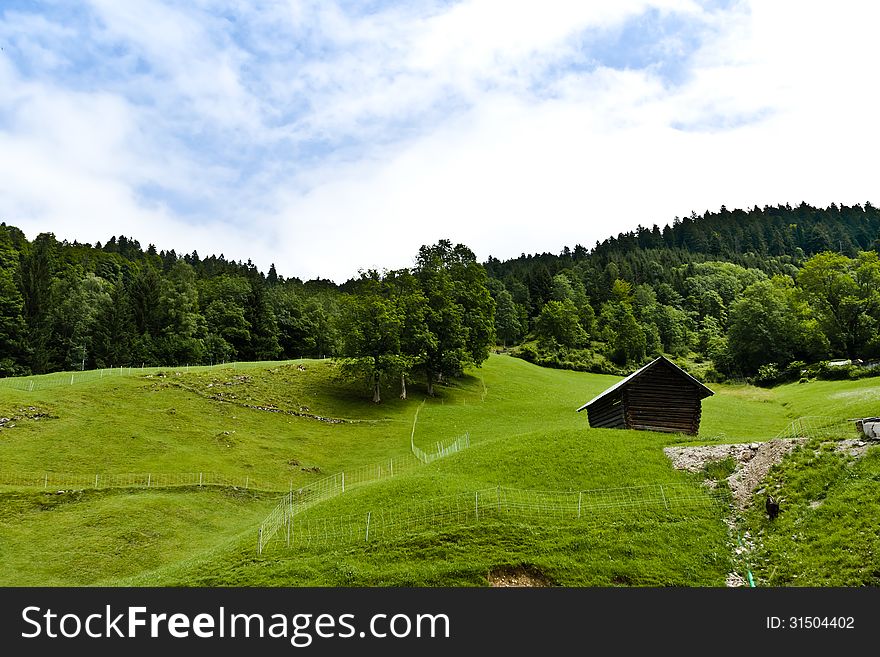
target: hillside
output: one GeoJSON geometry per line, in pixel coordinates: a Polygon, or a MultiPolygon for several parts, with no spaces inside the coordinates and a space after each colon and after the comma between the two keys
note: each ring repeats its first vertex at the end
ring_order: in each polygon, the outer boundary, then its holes
{"type": "MultiPolygon", "coordinates": [[[[640,504],[595,510],[578,519],[512,513],[456,522],[431,522],[425,514],[449,508],[448,500],[486,490],[549,491],[554,492],[691,486],[700,478],[673,470],[661,447],[684,443],[681,436],[592,429],[574,409],[613,382],[615,377],[544,369],[504,356],[491,356],[483,367],[436,389],[437,397],[425,400],[423,387],[416,386],[404,402],[387,389],[382,405],[369,404],[365,388],[334,379],[331,363],[319,361],[107,375],[71,385],[35,386],[33,391],[0,387],[1,415],[19,418],[0,429],[0,477],[11,484],[14,475],[33,474],[35,486],[4,486],[0,495],[0,582],[9,585],[309,585],[485,585],[489,571],[525,570],[554,585],[721,585],[732,564],[731,537],[722,519],[728,511],[707,494],[663,506],[640,504]],[[469,449],[375,483],[363,485],[305,511],[296,521],[313,528],[311,545],[287,549],[279,535],[258,556],[256,528],[285,492],[306,487],[329,475],[408,456],[411,438],[424,449],[467,431],[471,437],[469,449]],[[236,486],[104,487],[114,474],[161,474],[196,473],[233,479],[236,486]],[[421,512],[423,520],[407,530],[376,535],[368,543],[326,529],[353,528],[368,515],[415,518],[421,512]],[[77,473],[90,483],[42,490],[40,476],[46,473],[77,473]]],[[[794,384],[769,391],[745,386],[713,385],[718,394],[705,401],[702,431],[696,442],[734,442],[770,439],[800,415],[827,413],[832,396],[838,418],[868,415],[877,406],[877,386],[855,382],[794,384]]]]}

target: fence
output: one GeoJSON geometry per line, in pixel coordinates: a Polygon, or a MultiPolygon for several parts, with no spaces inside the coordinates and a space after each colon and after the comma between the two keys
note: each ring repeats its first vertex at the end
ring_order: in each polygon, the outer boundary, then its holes
{"type": "Polygon", "coordinates": [[[470,443],[469,434],[467,433],[445,444],[438,442],[435,445],[435,450],[432,452],[427,452],[411,443],[411,450],[413,454],[421,463],[426,464],[458,452],[469,447],[470,443]]]}
{"type": "Polygon", "coordinates": [[[25,473],[18,472],[8,473],[0,472],[0,486],[49,490],[72,489],[141,488],[157,488],[199,486],[216,486],[278,492],[286,490],[293,495],[293,504],[298,512],[316,503],[336,496],[353,487],[387,478],[459,451],[469,446],[469,435],[465,434],[446,443],[437,443],[436,452],[427,452],[415,447],[416,453],[393,457],[378,464],[358,467],[321,479],[294,490],[292,480],[286,483],[259,481],[247,475],[237,476],[211,472],[177,473],[61,473],[57,472],[25,473]]]}
{"type": "Polygon", "coordinates": [[[213,365],[201,365],[133,367],[119,367],[68,372],[58,372],[50,374],[0,378],[0,388],[9,388],[27,391],[32,391],[71,385],[98,380],[109,377],[154,374],[161,372],[174,372],[203,371],[227,367],[235,369],[244,369],[260,367],[271,367],[300,361],[256,361],[252,362],[239,362],[221,363],[213,365]]]}
{"type": "Polygon", "coordinates": [[[793,421],[784,429],[775,436],[776,439],[818,438],[825,440],[832,440],[844,438],[853,438],[857,436],[857,428],[854,420],[844,420],[823,416],[804,416],[793,421]]]}
{"type": "Polygon", "coordinates": [[[342,494],[354,487],[383,480],[400,474],[467,448],[470,444],[469,433],[445,442],[436,442],[435,451],[427,452],[411,443],[412,454],[395,457],[373,465],[363,466],[332,475],[295,490],[291,490],[266,517],[258,529],[258,551],[262,554],[263,546],[275,536],[281,528],[289,525],[289,518],[298,514],[316,504],[342,494]]]}
{"type": "Polygon", "coordinates": [[[29,474],[17,473],[0,473],[0,486],[59,490],[68,489],[145,488],[158,488],[204,486],[216,486],[267,491],[278,491],[283,490],[282,486],[259,482],[248,476],[233,476],[210,472],[186,473],[171,473],[81,474],[46,472],[29,474]]]}
{"type": "MultiPolygon", "coordinates": [[[[439,529],[465,526],[490,519],[538,524],[556,521],[586,521],[609,517],[607,512],[641,510],[656,511],[665,515],[673,511],[711,508],[726,498],[723,492],[687,484],[659,484],[632,487],[575,491],[534,491],[503,487],[489,488],[431,500],[408,508],[379,508],[361,514],[312,519],[297,517],[293,510],[292,497],[288,496],[287,507],[279,509],[282,530],[273,542],[290,548],[329,547],[399,539],[406,536],[439,529]]],[[[264,539],[259,550],[265,549],[269,541],[264,539]]]]}

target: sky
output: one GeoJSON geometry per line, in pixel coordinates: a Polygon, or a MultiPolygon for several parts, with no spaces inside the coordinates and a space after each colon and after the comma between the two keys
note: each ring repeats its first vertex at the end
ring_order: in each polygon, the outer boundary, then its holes
{"type": "Polygon", "coordinates": [[[252,261],[265,272],[272,262],[284,277],[348,279],[362,270],[411,267],[419,247],[443,239],[469,246],[481,261],[586,246],[640,226],[664,225],[689,213],[782,204],[878,203],[879,110],[880,4],[853,0],[698,1],[694,0],[411,0],[400,2],[334,0],[44,1],[2,0],[0,4],[0,220],[21,228],[30,239],[45,231],[65,240],[95,243],[122,234],[166,250],[252,261]]]}

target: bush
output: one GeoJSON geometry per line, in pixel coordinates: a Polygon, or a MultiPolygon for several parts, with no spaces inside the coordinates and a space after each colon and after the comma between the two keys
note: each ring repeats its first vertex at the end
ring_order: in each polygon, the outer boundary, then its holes
{"type": "Polygon", "coordinates": [[[559,344],[553,340],[542,340],[537,343],[533,342],[525,343],[511,351],[511,355],[540,366],[552,368],[606,374],[623,375],[622,371],[603,356],[588,348],[576,349],[571,349],[559,344]]]}
{"type": "Polygon", "coordinates": [[[806,383],[812,380],[853,380],[869,377],[880,376],[880,368],[866,368],[851,364],[847,365],[830,365],[825,361],[809,365],[801,361],[794,361],[781,371],[776,363],[771,363],[760,367],[757,376],[751,381],[756,385],[767,387],[790,382],[806,383]]]}
{"type": "Polygon", "coordinates": [[[539,357],[537,350],[533,344],[527,344],[522,345],[519,347],[512,350],[511,355],[522,359],[532,363],[536,363],[539,357]]]}
{"type": "Polygon", "coordinates": [[[777,364],[773,363],[769,363],[759,367],[758,372],[754,379],[754,384],[763,387],[771,387],[780,382],[781,373],[777,364]]]}
{"type": "Polygon", "coordinates": [[[826,361],[822,361],[808,368],[808,373],[816,378],[824,380],[842,380],[855,379],[878,374],[870,370],[861,368],[853,364],[838,366],[831,365],[826,361]]]}
{"type": "Polygon", "coordinates": [[[721,383],[726,381],[726,377],[721,373],[717,371],[714,367],[710,367],[704,374],[705,382],[712,383],[721,383]]]}

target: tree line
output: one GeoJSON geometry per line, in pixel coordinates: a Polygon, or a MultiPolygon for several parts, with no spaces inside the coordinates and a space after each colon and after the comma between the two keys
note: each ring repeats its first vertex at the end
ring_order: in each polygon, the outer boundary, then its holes
{"type": "Polygon", "coordinates": [[[818,209],[808,205],[768,207],[693,215],[660,230],[642,228],[599,243],[590,251],[579,245],[556,254],[525,255],[503,262],[490,257],[486,264],[497,305],[496,328],[501,343],[520,346],[513,353],[543,365],[619,374],[663,352],[687,364],[708,363],[701,371],[711,379],[764,377],[768,382],[828,358],[880,359],[880,211],[869,204],[818,209]]]}
{"type": "Polygon", "coordinates": [[[57,241],[51,233],[40,234],[30,243],[19,229],[4,224],[0,226],[0,376],[120,366],[206,364],[237,361],[338,357],[343,374],[369,380],[378,403],[382,382],[394,376],[405,397],[407,376],[424,376],[430,394],[434,383],[485,361],[494,342],[494,302],[488,290],[486,271],[467,247],[444,240],[418,250],[415,268],[384,272],[370,271],[339,286],[328,280],[283,279],[272,265],[265,275],[252,264],[226,260],[223,255],[200,258],[197,252],[180,256],[173,251],[160,251],[123,236],[93,245],[57,241]]]}
{"type": "Polygon", "coordinates": [[[274,265],[264,274],[251,263],[141,247],[138,241],[121,235],[96,245],[62,241],[45,232],[30,242],[18,228],[0,223],[0,376],[129,365],[175,365],[330,356],[338,359],[341,373],[369,382],[375,402],[392,382],[405,397],[407,381],[419,376],[431,393],[434,384],[484,361],[495,345],[538,364],[619,374],[662,352],[688,363],[701,363],[707,377],[773,377],[828,358],[880,358],[880,212],[870,204],[816,208],[803,204],[690,215],[663,228],[642,228],[610,238],[589,250],[579,244],[560,252],[479,263],[468,247],[445,240],[420,248],[413,268],[367,272],[340,285],[324,279],[303,280],[278,276],[274,265]]]}

